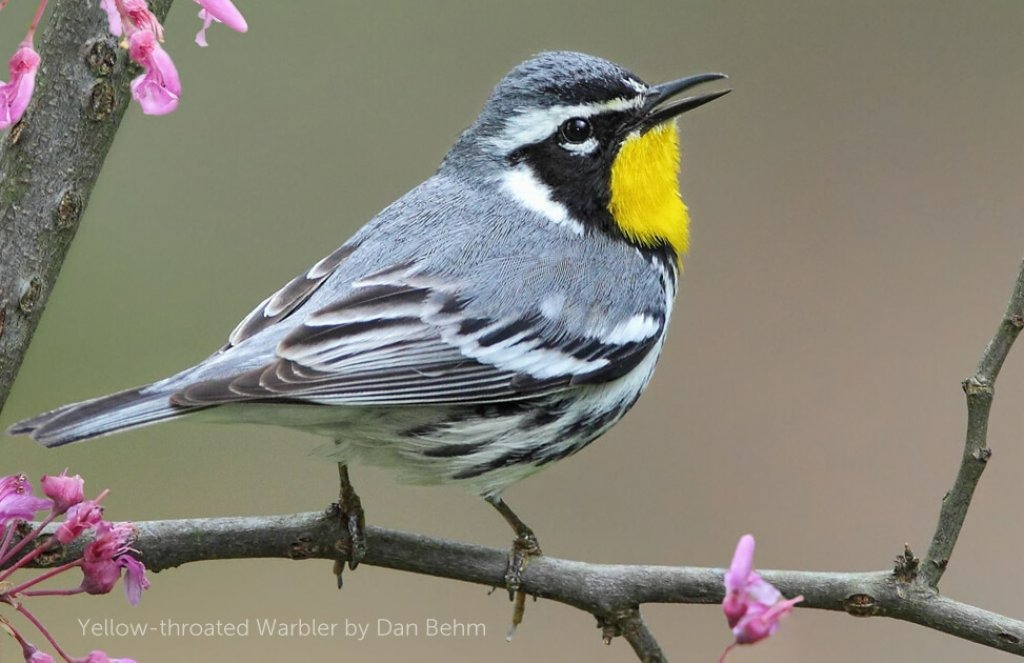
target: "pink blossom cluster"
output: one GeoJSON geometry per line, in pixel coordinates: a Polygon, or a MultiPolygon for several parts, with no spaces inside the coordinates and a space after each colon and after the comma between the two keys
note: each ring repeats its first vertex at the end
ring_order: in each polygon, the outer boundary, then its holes
{"type": "MultiPolygon", "coordinates": [[[[145,0],[100,0],[100,6],[107,13],[109,30],[116,36],[123,37],[122,43],[128,50],[130,58],[143,68],[143,73],[131,82],[132,96],[140,105],[144,113],[150,115],[164,115],[176,109],[181,95],[181,81],[171,57],[161,46],[164,36],[163,26],[149,8],[145,0]]],[[[26,36],[8,63],[10,79],[7,83],[0,82],[0,130],[6,129],[20,120],[25,111],[34,90],[35,78],[40,62],[40,56],[34,49],[34,33],[45,10],[48,0],[40,0],[36,13],[26,36]]],[[[199,17],[203,22],[195,40],[200,46],[207,47],[206,30],[215,22],[221,23],[242,34],[247,31],[247,24],[243,16],[230,0],[195,0],[201,7],[199,17]]],[[[0,0],[1,10],[8,0],[0,0]]]]}
{"type": "MultiPolygon", "coordinates": [[[[145,0],[101,0],[100,5],[107,13],[110,32],[116,36],[122,36],[127,41],[130,58],[143,68],[143,74],[133,80],[131,86],[133,98],[140,103],[144,113],[151,115],[162,115],[172,112],[177,107],[181,92],[180,78],[172,60],[160,44],[163,40],[163,27],[153,13],[149,10],[145,0]]],[[[230,0],[195,0],[201,7],[199,17],[204,23],[196,37],[196,43],[203,47],[207,46],[205,33],[213,22],[220,22],[237,31],[243,33],[247,31],[247,22],[230,0]]]]}
{"type": "Polygon", "coordinates": [[[718,663],[722,663],[731,648],[741,644],[753,644],[775,633],[780,619],[791,612],[794,605],[804,600],[802,595],[786,601],[780,591],[761,577],[753,568],[753,557],[755,549],[755,538],[748,534],[741,537],[737,545],[730,567],[724,577],[726,595],[722,604],[722,608],[735,639],[724,651],[718,663]]]}
{"type": "MultiPolygon", "coordinates": [[[[39,630],[61,659],[67,663],[135,663],[130,659],[112,659],[105,652],[97,650],[82,658],[71,658],[60,646],[52,634],[25,605],[25,599],[32,597],[73,595],[78,593],[101,594],[110,592],[123,575],[127,599],[134,605],[139,602],[142,591],[149,587],[144,565],[132,555],[131,543],[138,533],[131,523],[112,523],[105,520],[99,503],[108,492],[103,490],[94,500],[84,498],[84,481],[79,475],[69,476],[66,470],[59,475],[42,477],[40,484],[44,497],[34,496],[32,486],[23,474],[0,477],[0,603],[7,604],[20,613],[39,630]],[[44,553],[71,541],[88,532],[92,532],[92,540],[86,544],[81,558],[53,568],[21,582],[10,580],[11,576],[44,553]],[[78,567],[84,575],[79,585],[69,589],[37,589],[37,584],[78,567]],[[16,536],[39,512],[48,512],[39,524],[17,541],[16,536]],[[65,517],[49,537],[41,537],[45,528],[61,516],[65,517]]],[[[9,620],[1,618],[8,632],[20,643],[26,661],[30,663],[55,663],[57,659],[28,642],[9,620]]]]}

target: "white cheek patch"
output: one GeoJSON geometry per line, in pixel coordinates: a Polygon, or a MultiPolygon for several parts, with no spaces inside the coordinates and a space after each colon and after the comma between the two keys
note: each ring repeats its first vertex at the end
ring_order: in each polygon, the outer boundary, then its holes
{"type": "Polygon", "coordinates": [[[552,192],[550,188],[538,179],[530,167],[523,163],[501,174],[499,181],[501,189],[526,208],[541,215],[554,224],[564,226],[576,235],[582,235],[584,231],[584,224],[573,218],[566,207],[552,198],[552,192]]]}
{"type": "Polygon", "coordinates": [[[521,147],[541,142],[553,134],[563,122],[573,117],[587,118],[600,113],[623,111],[639,108],[645,99],[640,93],[637,97],[624,98],[620,97],[604,102],[574,105],[557,105],[546,108],[528,109],[521,109],[507,120],[501,134],[491,138],[490,142],[503,156],[521,147]]]}

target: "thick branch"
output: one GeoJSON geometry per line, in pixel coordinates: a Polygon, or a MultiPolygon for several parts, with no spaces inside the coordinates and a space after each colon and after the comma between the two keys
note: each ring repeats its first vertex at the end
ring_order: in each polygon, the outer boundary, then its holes
{"type": "MultiPolygon", "coordinates": [[[[724,598],[723,569],[656,566],[598,565],[544,556],[531,560],[523,578],[523,589],[529,594],[562,602],[595,615],[601,624],[618,628],[612,634],[623,633],[637,652],[657,662],[662,653],[639,617],[638,606],[647,603],[713,604],[724,598]]],[[[908,621],[1024,657],[1024,622],[991,612],[938,595],[934,590],[898,580],[894,573],[885,571],[858,573],[782,571],[762,571],[762,575],[788,596],[803,594],[806,600],[797,607],[843,611],[856,616],[883,616],[908,621]]],[[[139,537],[135,545],[148,568],[158,571],[196,561],[251,558],[337,559],[348,546],[347,533],[335,519],[316,512],[283,516],[153,521],[138,523],[139,537]]],[[[495,587],[504,585],[507,551],[368,526],[366,564],[495,587]]],[[[67,549],[45,557],[48,565],[59,564],[79,556],[83,543],[74,541],[67,549]]]]}
{"type": "MultiPolygon", "coordinates": [[[[5,402],[66,255],[121,119],[130,100],[129,86],[131,75],[126,54],[108,32],[106,15],[95,3],[78,0],[56,0],[42,36],[41,65],[34,97],[22,121],[12,128],[0,147],[0,342],[0,411],[5,402]]],[[[155,0],[150,3],[161,20],[166,15],[172,0],[155,0]]]]}
{"type": "Polygon", "coordinates": [[[987,428],[994,392],[994,385],[1004,361],[1024,324],[1024,261],[1003,317],[995,334],[985,349],[974,374],[962,383],[967,402],[968,418],[964,450],[959,470],[952,489],[944,497],[936,530],[917,580],[922,585],[936,589],[945,570],[965,519],[974,492],[991,454],[987,444],[987,428]]]}

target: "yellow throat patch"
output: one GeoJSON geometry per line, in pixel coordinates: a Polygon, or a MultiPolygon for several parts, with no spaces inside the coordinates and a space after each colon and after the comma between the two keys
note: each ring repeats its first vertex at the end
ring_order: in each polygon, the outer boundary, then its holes
{"type": "Polygon", "coordinates": [[[625,237],[637,244],[648,247],[666,244],[672,247],[680,260],[687,250],[689,239],[689,215],[678,190],[679,156],[678,136],[675,122],[670,121],[653,128],[643,134],[633,134],[624,141],[612,166],[610,185],[611,198],[608,209],[625,237]]]}

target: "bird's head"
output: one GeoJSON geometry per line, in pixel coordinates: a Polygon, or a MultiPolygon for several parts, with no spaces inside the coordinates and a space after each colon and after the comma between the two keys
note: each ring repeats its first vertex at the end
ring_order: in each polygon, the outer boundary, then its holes
{"type": "Polygon", "coordinates": [[[679,151],[675,117],[725,95],[728,89],[679,99],[680,94],[702,83],[722,79],[723,74],[702,74],[652,86],[622,67],[603,59],[579,53],[562,51],[542,53],[516,67],[497,84],[476,122],[464,134],[446,158],[441,170],[474,169],[528,208],[579,233],[604,231],[645,249],[670,249],[678,259],[685,252],[688,240],[688,216],[678,191],[679,151]]]}

